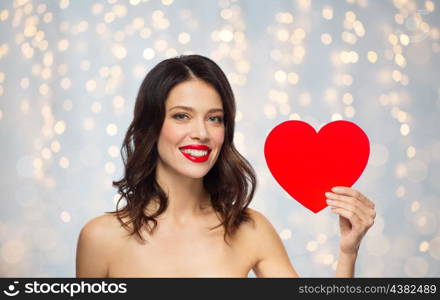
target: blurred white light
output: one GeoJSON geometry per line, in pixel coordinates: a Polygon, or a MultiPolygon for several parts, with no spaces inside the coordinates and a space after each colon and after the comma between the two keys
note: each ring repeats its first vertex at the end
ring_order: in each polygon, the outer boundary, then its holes
{"type": "Polygon", "coordinates": [[[154,59],[155,53],[154,49],[150,48],[146,48],[143,52],[143,57],[147,60],[151,60],[153,57],[154,59]]]}
{"type": "Polygon", "coordinates": [[[66,211],[62,211],[60,215],[61,220],[66,223],[70,222],[71,221],[71,217],[70,213],[66,211]]]}
{"type": "Polygon", "coordinates": [[[282,230],[279,235],[282,240],[287,240],[291,238],[292,234],[290,229],[286,228],[282,230]]]}
{"type": "Polygon", "coordinates": [[[113,136],[117,134],[117,126],[114,124],[109,124],[108,126],[107,124],[106,130],[108,135],[113,136]]]}

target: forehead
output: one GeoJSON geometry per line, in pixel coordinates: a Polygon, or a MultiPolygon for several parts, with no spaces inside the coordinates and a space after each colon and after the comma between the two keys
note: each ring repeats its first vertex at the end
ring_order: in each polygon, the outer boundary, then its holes
{"type": "Polygon", "coordinates": [[[192,107],[197,110],[208,110],[214,108],[221,108],[223,107],[220,95],[217,92],[212,86],[205,82],[201,80],[196,79],[182,82],[173,87],[169,93],[166,102],[166,108],[167,110],[175,106],[187,106],[192,107]]]}

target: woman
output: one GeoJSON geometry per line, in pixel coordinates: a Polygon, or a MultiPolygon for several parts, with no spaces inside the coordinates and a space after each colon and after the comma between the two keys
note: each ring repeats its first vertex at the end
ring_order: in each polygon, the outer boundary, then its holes
{"type": "MultiPolygon", "coordinates": [[[[188,55],[162,61],[149,72],[141,85],[136,101],[133,120],[128,129],[122,148],[125,171],[124,178],[114,183],[121,195],[115,211],[93,219],[82,228],[78,240],[76,270],[77,277],[246,277],[251,269],[259,277],[298,277],[277,233],[267,219],[260,213],[248,207],[256,187],[255,173],[247,160],[238,153],[233,144],[235,112],[235,102],[232,90],[224,73],[211,59],[197,55],[188,55]],[[126,204],[122,209],[118,209],[120,200],[125,198],[126,204]]],[[[332,211],[339,215],[341,234],[339,258],[336,273],[337,277],[352,277],[356,258],[361,240],[373,223],[375,215],[373,203],[361,194],[350,188],[340,187],[326,196],[331,200],[332,211]]]]}

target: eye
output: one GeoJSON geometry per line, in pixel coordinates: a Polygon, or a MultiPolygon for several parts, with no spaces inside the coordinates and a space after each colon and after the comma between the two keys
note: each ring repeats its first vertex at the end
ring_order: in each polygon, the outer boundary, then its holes
{"type": "Polygon", "coordinates": [[[211,118],[209,119],[216,118],[218,123],[223,123],[223,117],[221,116],[211,116],[213,117],[209,117],[211,118]]]}
{"type": "Polygon", "coordinates": [[[178,120],[182,120],[186,117],[189,117],[185,114],[181,113],[178,113],[174,115],[171,117],[178,120]]]}

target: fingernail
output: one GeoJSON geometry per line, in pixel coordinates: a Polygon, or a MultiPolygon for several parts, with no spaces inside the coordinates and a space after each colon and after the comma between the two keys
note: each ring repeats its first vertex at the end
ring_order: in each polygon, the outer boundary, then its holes
{"type": "Polygon", "coordinates": [[[326,199],[327,203],[331,204],[335,202],[329,199],[326,199]]]}
{"type": "Polygon", "coordinates": [[[340,190],[341,189],[337,187],[333,187],[332,190],[334,192],[339,192],[340,190]]]}
{"type": "Polygon", "coordinates": [[[328,197],[332,195],[332,193],[328,192],[327,192],[324,194],[328,197]]]}

